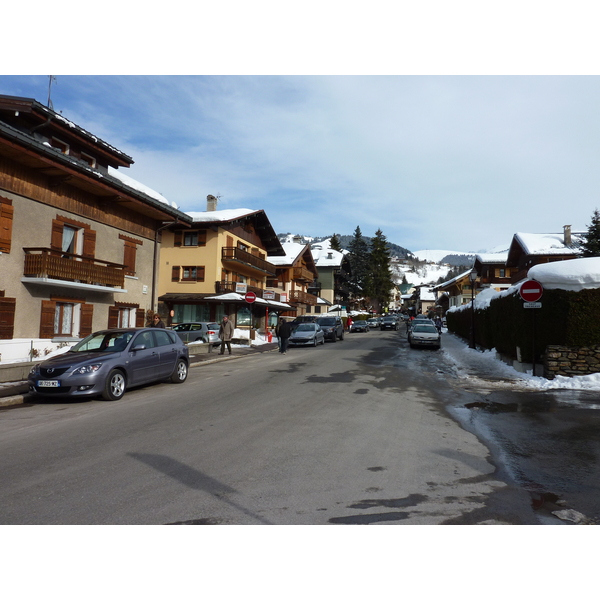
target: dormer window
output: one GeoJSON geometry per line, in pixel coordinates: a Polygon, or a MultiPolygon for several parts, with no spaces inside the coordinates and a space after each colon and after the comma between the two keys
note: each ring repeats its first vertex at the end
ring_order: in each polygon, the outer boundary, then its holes
{"type": "Polygon", "coordinates": [[[62,153],[66,155],[69,155],[69,144],[58,139],[54,137],[52,137],[50,141],[51,146],[57,149],[62,153]]]}
{"type": "Polygon", "coordinates": [[[81,152],[81,159],[85,162],[92,168],[96,168],[96,159],[90,155],[85,153],[86,152],[81,152]]]}

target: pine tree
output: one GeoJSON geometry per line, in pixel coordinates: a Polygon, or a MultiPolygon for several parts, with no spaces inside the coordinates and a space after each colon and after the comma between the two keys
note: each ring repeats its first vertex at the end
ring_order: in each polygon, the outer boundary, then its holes
{"type": "Polygon", "coordinates": [[[378,304],[380,309],[385,308],[391,300],[394,286],[390,264],[390,252],[386,238],[379,228],[371,240],[370,256],[369,259],[369,280],[367,289],[367,293],[371,298],[372,302],[378,304]]]}
{"type": "Polygon", "coordinates": [[[581,244],[580,251],[581,256],[586,257],[600,257],[600,212],[596,208],[592,216],[592,221],[588,228],[587,232],[584,236],[584,240],[581,244]]]}
{"type": "Polygon", "coordinates": [[[350,262],[351,272],[349,283],[352,293],[356,297],[365,296],[365,287],[368,281],[369,261],[369,246],[362,234],[359,226],[357,226],[352,239],[349,244],[349,253],[348,257],[350,262]]]}
{"type": "Polygon", "coordinates": [[[340,252],[342,251],[342,248],[340,244],[340,240],[338,236],[334,233],[330,240],[330,248],[333,250],[340,252]]]}

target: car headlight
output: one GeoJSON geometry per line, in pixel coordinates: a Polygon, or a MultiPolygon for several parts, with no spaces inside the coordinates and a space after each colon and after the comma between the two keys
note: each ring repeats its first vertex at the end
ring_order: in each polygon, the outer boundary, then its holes
{"type": "Polygon", "coordinates": [[[30,370],[30,375],[32,375],[33,376],[38,374],[39,372],[40,365],[39,364],[35,364],[30,370]]]}
{"type": "Polygon", "coordinates": [[[78,368],[73,371],[74,374],[87,374],[92,373],[98,371],[102,364],[103,363],[96,363],[98,364],[86,365],[82,366],[78,368]]]}

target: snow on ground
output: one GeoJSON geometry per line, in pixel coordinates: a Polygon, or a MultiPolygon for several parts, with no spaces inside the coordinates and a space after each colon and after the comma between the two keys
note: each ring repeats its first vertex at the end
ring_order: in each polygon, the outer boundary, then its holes
{"type": "Polygon", "coordinates": [[[591,375],[571,377],[558,376],[552,380],[532,375],[531,371],[523,374],[501,360],[495,350],[481,351],[469,348],[460,338],[444,331],[442,339],[442,349],[445,357],[453,366],[458,377],[470,380],[475,384],[479,381],[484,381],[483,373],[485,376],[485,386],[519,388],[524,391],[529,390],[577,390],[600,391],[600,373],[591,375]]]}

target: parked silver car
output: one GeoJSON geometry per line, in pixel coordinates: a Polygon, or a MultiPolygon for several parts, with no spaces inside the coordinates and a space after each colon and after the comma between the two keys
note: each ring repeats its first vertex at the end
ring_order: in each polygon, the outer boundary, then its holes
{"type": "Polygon", "coordinates": [[[214,345],[220,344],[220,340],[218,336],[219,330],[219,324],[212,322],[189,322],[187,323],[183,323],[173,326],[172,328],[182,340],[185,343],[195,342],[200,341],[204,343],[210,343],[214,345]]]}
{"type": "Polygon", "coordinates": [[[305,322],[306,323],[299,323],[292,333],[289,339],[289,346],[303,346],[310,345],[315,347],[319,344],[325,344],[325,339],[324,332],[318,324],[305,322]]]}
{"type": "Polygon", "coordinates": [[[408,333],[408,341],[411,348],[420,347],[433,347],[437,349],[441,348],[441,335],[433,323],[419,323],[416,319],[408,333]]]}
{"type": "Polygon", "coordinates": [[[28,379],[30,392],[43,396],[58,396],[81,397],[100,395],[107,400],[119,400],[129,387],[170,379],[174,383],[183,383],[187,378],[189,362],[188,349],[174,332],[157,328],[128,328],[103,330],[90,335],[64,353],[50,358],[32,367],[28,379]]]}

